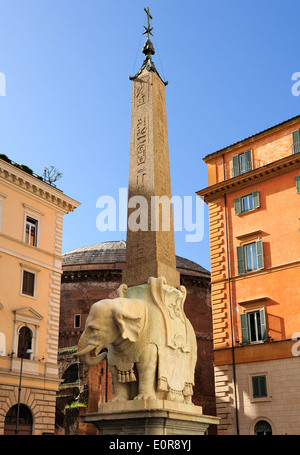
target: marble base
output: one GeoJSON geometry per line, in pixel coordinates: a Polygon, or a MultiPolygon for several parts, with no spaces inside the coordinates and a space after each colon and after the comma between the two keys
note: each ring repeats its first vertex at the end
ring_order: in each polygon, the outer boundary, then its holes
{"type": "Polygon", "coordinates": [[[159,400],[132,400],[114,403],[110,402],[101,404],[98,412],[80,416],[84,422],[94,424],[97,428],[100,435],[204,435],[209,425],[217,425],[220,421],[219,417],[203,415],[201,406],[196,406],[192,404],[188,404],[165,400],[159,400]]]}

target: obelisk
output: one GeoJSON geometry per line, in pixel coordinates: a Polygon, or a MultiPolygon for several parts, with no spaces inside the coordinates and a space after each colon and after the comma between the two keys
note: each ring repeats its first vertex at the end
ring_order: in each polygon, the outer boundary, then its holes
{"type": "Polygon", "coordinates": [[[158,278],[163,275],[169,285],[179,289],[180,283],[180,276],[176,268],[176,263],[171,193],[167,123],[165,89],[166,84],[159,75],[152,60],[155,50],[149,36],[151,32],[149,7],[146,11],[148,22],[145,32],[147,38],[143,48],[145,59],[140,69],[136,75],[130,78],[133,82],[132,93],[131,126],[130,156],[128,198],[128,213],[126,259],[126,265],[123,271],[122,281],[128,286],[135,286],[147,283],[150,277],[158,278]]]}
{"type": "Polygon", "coordinates": [[[176,262],[173,227],[165,94],[165,84],[160,77],[152,61],[154,49],[149,37],[151,30],[149,20],[151,16],[147,8],[148,25],[146,29],[147,37],[143,50],[146,57],[140,70],[133,78],[131,143],[130,155],[128,218],[126,264],[117,298],[100,300],[91,307],[84,331],[79,342],[79,358],[88,365],[95,365],[103,360],[105,353],[97,354],[108,343],[107,359],[112,378],[115,396],[110,402],[100,404],[99,412],[83,415],[82,421],[94,424],[102,435],[203,435],[209,426],[219,423],[219,418],[203,415],[201,406],[192,405],[195,366],[197,359],[197,345],[195,333],[184,312],[186,289],[180,285],[179,274],[176,269],[176,262]],[[156,199],[164,199],[164,210],[157,212],[156,199]],[[90,352],[95,348],[95,356],[91,357],[90,352]]]}

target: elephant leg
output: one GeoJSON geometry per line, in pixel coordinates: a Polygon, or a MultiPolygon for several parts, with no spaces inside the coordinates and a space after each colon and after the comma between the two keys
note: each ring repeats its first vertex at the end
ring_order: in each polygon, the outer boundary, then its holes
{"type": "Polygon", "coordinates": [[[152,344],[148,344],[142,351],[140,357],[139,362],[136,363],[139,379],[139,391],[138,395],[134,398],[135,400],[152,399],[156,399],[156,392],[155,394],[156,386],[157,357],[158,358],[156,345],[152,344]]]}
{"type": "Polygon", "coordinates": [[[118,372],[116,367],[112,366],[110,366],[111,376],[112,374],[112,379],[115,395],[110,401],[112,402],[125,401],[130,399],[130,383],[120,383],[118,380],[118,372]]]}

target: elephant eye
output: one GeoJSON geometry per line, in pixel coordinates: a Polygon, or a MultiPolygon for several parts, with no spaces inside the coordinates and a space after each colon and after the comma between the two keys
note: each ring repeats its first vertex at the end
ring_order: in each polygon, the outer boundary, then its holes
{"type": "Polygon", "coordinates": [[[96,327],[90,326],[90,329],[94,332],[98,332],[96,333],[100,332],[100,329],[96,327]]]}

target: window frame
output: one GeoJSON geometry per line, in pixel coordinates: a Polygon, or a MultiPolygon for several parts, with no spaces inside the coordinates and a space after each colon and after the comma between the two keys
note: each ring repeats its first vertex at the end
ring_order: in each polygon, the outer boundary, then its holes
{"type": "Polygon", "coordinates": [[[25,236],[24,240],[26,244],[32,246],[36,247],[37,245],[38,231],[38,220],[35,219],[28,216],[26,216],[25,229],[25,236]],[[31,236],[33,230],[34,234],[33,244],[31,243],[32,235],[31,236]],[[27,234],[27,227],[29,227],[28,232],[27,234]],[[28,235],[28,239],[27,237],[28,235]]]}
{"type": "Polygon", "coordinates": [[[264,371],[263,372],[257,371],[259,372],[253,372],[248,375],[249,393],[250,400],[252,403],[268,401],[271,401],[272,396],[271,395],[270,385],[270,381],[268,372],[264,371]],[[259,396],[255,397],[254,395],[253,378],[257,378],[256,377],[265,377],[266,396],[259,396]]]}
{"type": "Polygon", "coordinates": [[[37,297],[37,279],[38,273],[40,270],[27,265],[28,264],[24,264],[20,263],[21,268],[21,272],[20,287],[20,295],[26,297],[34,299],[38,298],[37,297]],[[33,291],[33,295],[29,294],[23,292],[24,274],[24,272],[30,273],[35,276],[34,277],[33,291]]]}
{"type": "Polygon", "coordinates": [[[232,177],[236,177],[240,175],[242,175],[253,170],[253,164],[252,151],[253,150],[249,149],[245,151],[236,155],[232,156],[232,177]]]}
{"type": "Polygon", "coordinates": [[[295,177],[296,188],[297,194],[300,194],[300,175],[299,175],[295,177]]]}
{"type": "Polygon", "coordinates": [[[237,262],[237,269],[238,275],[255,272],[264,269],[264,260],[263,247],[263,243],[261,239],[254,241],[240,245],[236,246],[237,262]],[[256,256],[257,268],[248,269],[248,261],[246,261],[247,257],[247,248],[254,244],[256,245],[256,256]]]}
{"type": "Polygon", "coordinates": [[[253,309],[245,312],[240,315],[241,340],[241,344],[260,344],[268,340],[267,334],[266,313],[265,308],[260,308],[258,309],[253,309]],[[255,320],[255,327],[254,327],[256,335],[256,339],[252,341],[251,336],[253,330],[251,330],[251,322],[250,318],[252,314],[256,315],[255,320]],[[260,339],[258,339],[257,314],[259,314],[260,334],[260,339]]]}
{"type": "Polygon", "coordinates": [[[45,214],[39,210],[27,205],[28,204],[23,203],[24,209],[24,216],[23,237],[23,241],[25,244],[34,248],[39,248],[40,246],[41,229],[42,225],[42,216],[45,214]],[[35,241],[35,245],[31,245],[30,242],[30,234],[27,242],[26,240],[26,236],[27,218],[31,219],[31,220],[35,221],[36,225],[35,241]]]}
{"type": "Polygon", "coordinates": [[[76,329],[80,329],[81,327],[81,314],[77,314],[79,313],[75,314],[74,315],[74,328],[76,329]],[[76,317],[80,318],[79,319],[79,325],[76,325],[76,317]]]}
{"type": "Polygon", "coordinates": [[[254,192],[246,194],[234,199],[234,205],[235,215],[239,215],[254,211],[255,210],[259,208],[260,208],[260,200],[259,191],[254,191],[254,192]],[[245,209],[244,206],[243,202],[247,197],[248,199],[251,195],[252,199],[252,208],[245,209]]]}
{"type": "Polygon", "coordinates": [[[1,231],[2,222],[3,214],[3,207],[4,203],[3,205],[4,200],[7,196],[8,195],[2,192],[0,192],[0,233],[1,231]]]}
{"type": "Polygon", "coordinates": [[[293,144],[292,146],[293,154],[296,154],[300,152],[300,129],[299,129],[292,131],[292,136],[293,144]]]}

